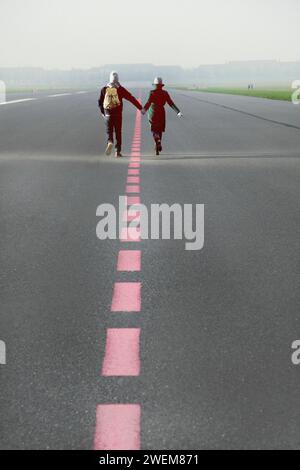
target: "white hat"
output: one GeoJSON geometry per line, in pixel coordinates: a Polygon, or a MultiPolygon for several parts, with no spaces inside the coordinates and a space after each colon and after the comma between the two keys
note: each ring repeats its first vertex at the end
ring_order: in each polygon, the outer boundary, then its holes
{"type": "Polygon", "coordinates": [[[156,85],[160,85],[164,86],[163,81],[164,80],[160,77],[155,77],[153,84],[156,85]]]}

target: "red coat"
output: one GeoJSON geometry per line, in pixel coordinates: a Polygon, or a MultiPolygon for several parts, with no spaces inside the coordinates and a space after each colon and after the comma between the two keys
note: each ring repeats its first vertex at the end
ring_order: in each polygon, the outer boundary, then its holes
{"type": "Polygon", "coordinates": [[[148,101],[144,107],[147,112],[149,109],[149,121],[151,125],[151,131],[158,133],[165,132],[166,126],[166,120],[165,105],[167,104],[179,114],[180,111],[175,104],[171,98],[168,92],[160,88],[151,91],[148,101]]]}

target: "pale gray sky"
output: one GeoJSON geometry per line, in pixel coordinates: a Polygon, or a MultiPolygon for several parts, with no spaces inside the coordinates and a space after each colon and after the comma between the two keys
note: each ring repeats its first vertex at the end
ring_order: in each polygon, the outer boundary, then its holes
{"type": "Polygon", "coordinates": [[[47,68],[67,68],[78,67],[87,68],[112,63],[153,63],[159,65],[177,64],[188,67],[211,63],[221,63],[233,60],[275,59],[286,61],[300,60],[299,22],[300,14],[300,0],[98,0],[0,0],[0,66],[41,66],[47,68]]]}

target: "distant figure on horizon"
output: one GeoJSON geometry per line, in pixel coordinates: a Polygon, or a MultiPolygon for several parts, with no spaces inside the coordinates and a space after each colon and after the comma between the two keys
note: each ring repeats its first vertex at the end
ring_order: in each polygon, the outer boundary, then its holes
{"type": "Polygon", "coordinates": [[[138,100],[133,96],[123,87],[119,84],[119,76],[117,72],[113,71],[110,75],[110,80],[107,86],[103,87],[98,102],[98,104],[102,115],[105,120],[107,136],[107,145],[105,153],[109,156],[112,151],[114,143],[114,132],[116,137],[115,154],[116,157],[122,157],[121,151],[122,147],[122,129],[123,99],[125,99],[132,103],[137,109],[142,110],[142,107],[138,100]]]}
{"type": "Polygon", "coordinates": [[[151,129],[155,143],[155,149],[156,155],[159,155],[162,150],[162,136],[166,129],[166,118],[165,105],[168,104],[177,114],[177,116],[181,118],[182,114],[171,98],[168,92],[163,89],[164,85],[163,81],[161,77],[155,77],[153,84],[156,88],[150,92],[150,95],[148,100],[142,111],[144,115],[148,110],[149,123],[150,121],[151,129]]]}

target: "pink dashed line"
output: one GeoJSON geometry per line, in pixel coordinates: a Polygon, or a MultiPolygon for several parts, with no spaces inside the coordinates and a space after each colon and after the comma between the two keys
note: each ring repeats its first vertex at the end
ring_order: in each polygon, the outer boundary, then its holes
{"type": "Polygon", "coordinates": [[[125,282],[123,283],[115,283],[112,303],[111,312],[141,312],[141,282],[131,282],[127,283],[125,282]]]}
{"type": "Polygon", "coordinates": [[[140,175],[140,171],[137,169],[128,169],[128,175],[140,175]]]}
{"type": "Polygon", "coordinates": [[[126,188],[126,193],[129,194],[135,194],[133,193],[139,194],[140,192],[140,186],[138,185],[131,185],[133,186],[127,185],[126,188]]]}
{"type": "Polygon", "coordinates": [[[123,228],[121,232],[120,241],[123,243],[128,243],[141,242],[141,232],[139,227],[125,227],[127,228],[123,228]]]}
{"type": "Polygon", "coordinates": [[[127,204],[129,207],[134,205],[138,205],[142,203],[141,202],[140,196],[128,196],[127,199],[127,204]]]}
{"type": "Polygon", "coordinates": [[[94,450],[121,450],[140,450],[140,432],[141,409],[140,405],[130,404],[115,404],[113,405],[101,405],[97,407],[96,418],[96,426],[94,442],[94,450]]]}
{"type": "Polygon", "coordinates": [[[131,222],[133,221],[140,222],[140,211],[131,209],[128,209],[130,210],[124,212],[123,215],[123,222],[131,222]]]}
{"type": "Polygon", "coordinates": [[[129,164],[129,168],[140,168],[140,163],[136,162],[131,163],[129,164]]]}
{"type": "Polygon", "coordinates": [[[127,183],[130,184],[140,184],[140,177],[130,176],[128,176],[127,179],[127,183]]]}
{"type": "Polygon", "coordinates": [[[120,250],[118,257],[117,270],[120,272],[137,272],[141,271],[141,251],[127,250],[122,250],[121,252],[120,250]]]}
{"type": "Polygon", "coordinates": [[[123,328],[121,329],[108,329],[107,334],[105,356],[102,369],[102,375],[112,377],[139,376],[140,372],[140,329],[127,329],[123,328]]]}
{"type": "MultiPolygon", "coordinates": [[[[132,451],[141,449],[141,406],[137,404],[105,404],[97,406],[96,417],[96,426],[94,440],[94,450],[127,450],[132,451]]],[[[140,360],[140,329],[107,329],[105,356],[102,367],[102,375],[108,377],[139,376],[141,367],[140,360]]],[[[111,308],[114,313],[128,312],[137,313],[141,311],[141,293],[142,287],[140,282],[115,282],[111,308]]],[[[138,110],[136,117],[135,131],[128,170],[126,194],[140,193],[141,131],[141,116],[138,110]]],[[[117,272],[141,272],[141,250],[120,250],[117,263],[117,272]]],[[[123,220],[128,223],[134,221],[138,224],[140,220],[140,211],[132,211],[131,207],[141,204],[140,196],[127,196],[127,205],[128,209],[123,215],[123,220]]],[[[141,242],[141,232],[139,227],[127,227],[121,231],[120,242],[141,242]]]]}

